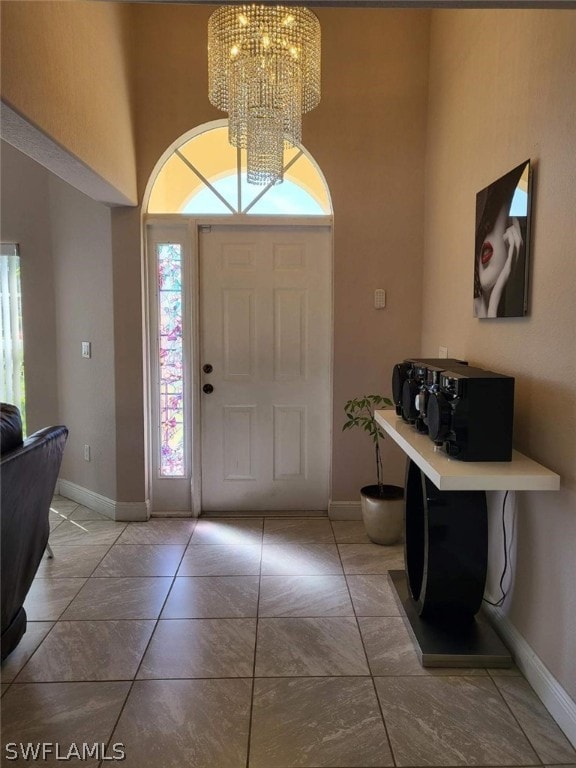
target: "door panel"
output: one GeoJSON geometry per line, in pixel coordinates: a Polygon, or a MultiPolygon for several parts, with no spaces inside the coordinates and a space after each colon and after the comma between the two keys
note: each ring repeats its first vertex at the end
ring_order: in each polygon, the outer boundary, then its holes
{"type": "Polygon", "coordinates": [[[307,308],[308,298],[308,292],[300,289],[282,289],[274,291],[274,377],[276,381],[291,381],[302,380],[306,378],[307,334],[308,312],[307,308]]]}
{"type": "Polygon", "coordinates": [[[210,383],[214,388],[210,394],[201,394],[202,436],[202,511],[326,510],[329,492],[331,373],[331,236],[329,227],[239,227],[215,226],[200,232],[201,338],[201,365],[212,364],[213,372],[202,375],[202,384],[210,383]]]}
{"type": "Polygon", "coordinates": [[[274,480],[291,480],[305,478],[306,468],[306,408],[302,406],[276,406],[274,408],[274,480]]]}
{"type": "Polygon", "coordinates": [[[223,445],[224,453],[224,481],[241,480],[255,480],[254,470],[255,458],[255,449],[254,445],[256,406],[245,406],[225,405],[223,409],[224,421],[223,445]]]}
{"type": "Polygon", "coordinates": [[[228,381],[247,382],[252,380],[254,368],[255,336],[254,311],[254,292],[250,290],[243,290],[225,289],[223,298],[222,319],[224,342],[223,376],[228,381]]]}

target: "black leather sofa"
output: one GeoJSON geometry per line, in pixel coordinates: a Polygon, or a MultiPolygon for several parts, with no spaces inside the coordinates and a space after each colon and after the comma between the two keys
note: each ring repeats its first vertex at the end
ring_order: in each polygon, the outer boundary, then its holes
{"type": "Polygon", "coordinates": [[[49,534],[49,510],[55,487],[68,434],[67,428],[63,426],[48,427],[37,432],[23,441],[20,413],[15,406],[2,403],[0,407],[0,489],[1,547],[1,657],[2,661],[17,646],[26,630],[26,615],[23,605],[47,545],[49,534]]]}

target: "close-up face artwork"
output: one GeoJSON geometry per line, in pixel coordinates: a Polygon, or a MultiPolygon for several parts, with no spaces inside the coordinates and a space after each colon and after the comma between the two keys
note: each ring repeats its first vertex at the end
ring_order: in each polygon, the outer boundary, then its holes
{"type": "Polygon", "coordinates": [[[508,206],[504,204],[498,214],[491,230],[487,233],[477,254],[479,278],[482,290],[490,290],[494,285],[505,264],[508,253],[507,238],[506,234],[508,219],[508,206]]]}

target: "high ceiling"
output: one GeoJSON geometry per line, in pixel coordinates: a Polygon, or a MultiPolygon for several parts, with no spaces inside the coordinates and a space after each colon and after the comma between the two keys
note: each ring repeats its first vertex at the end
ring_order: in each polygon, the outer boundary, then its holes
{"type": "MultiPolygon", "coordinates": [[[[311,7],[348,7],[417,8],[511,8],[515,9],[528,8],[555,9],[576,9],[576,0],[309,0],[285,0],[284,5],[305,5],[311,7]]],[[[247,0],[228,0],[219,3],[212,0],[116,0],[116,2],[132,3],[137,2],[208,5],[242,5],[247,0]]],[[[268,0],[261,0],[262,4],[278,4],[268,0]]]]}

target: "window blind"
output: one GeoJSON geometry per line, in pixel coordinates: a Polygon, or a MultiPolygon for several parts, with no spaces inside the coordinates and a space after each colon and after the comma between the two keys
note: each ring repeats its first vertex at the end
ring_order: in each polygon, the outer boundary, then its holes
{"type": "Polygon", "coordinates": [[[19,248],[17,243],[0,243],[0,398],[2,402],[6,402],[16,405],[21,411],[24,419],[24,386],[23,363],[23,346],[19,248]]]}

